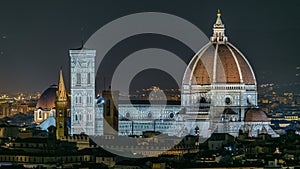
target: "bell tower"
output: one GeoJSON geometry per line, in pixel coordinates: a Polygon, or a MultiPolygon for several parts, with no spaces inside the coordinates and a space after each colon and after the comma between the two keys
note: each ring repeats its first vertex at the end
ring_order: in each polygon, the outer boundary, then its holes
{"type": "Polygon", "coordinates": [[[84,133],[88,135],[95,135],[95,64],[96,50],[81,49],[69,50],[71,66],[70,74],[71,72],[71,135],[84,133]]]}
{"type": "Polygon", "coordinates": [[[67,122],[67,116],[68,104],[67,95],[64,82],[63,77],[62,69],[60,69],[59,77],[58,88],[56,92],[56,99],[55,103],[56,111],[56,126],[57,130],[56,131],[56,135],[57,139],[60,139],[68,135],[67,122]]]}

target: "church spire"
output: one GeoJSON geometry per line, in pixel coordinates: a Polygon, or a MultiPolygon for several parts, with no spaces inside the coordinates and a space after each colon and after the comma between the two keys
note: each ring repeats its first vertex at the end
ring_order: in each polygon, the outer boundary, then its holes
{"type": "Polygon", "coordinates": [[[64,82],[63,78],[62,67],[60,70],[59,79],[57,92],[56,97],[57,97],[57,101],[65,101],[67,100],[67,96],[64,82]]]}
{"type": "Polygon", "coordinates": [[[56,138],[59,139],[60,139],[67,136],[68,134],[67,122],[68,106],[67,95],[64,82],[63,77],[62,69],[60,69],[59,77],[58,88],[56,94],[56,100],[55,104],[56,114],[55,118],[56,124],[56,138]]]}
{"type": "Polygon", "coordinates": [[[227,42],[227,37],[225,35],[225,26],[222,22],[221,18],[221,14],[220,10],[218,10],[217,15],[217,19],[214,25],[213,26],[213,36],[211,37],[211,41],[217,43],[223,43],[227,42]]]}

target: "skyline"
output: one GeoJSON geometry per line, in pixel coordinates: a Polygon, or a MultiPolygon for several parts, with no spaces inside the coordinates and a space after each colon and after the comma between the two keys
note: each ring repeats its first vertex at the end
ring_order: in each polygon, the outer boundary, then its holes
{"type": "MultiPolygon", "coordinates": [[[[60,67],[62,66],[67,87],[69,90],[69,60],[68,49],[80,47],[82,38],[85,42],[95,31],[107,23],[122,16],[139,12],[152,11],[169,13],[185,19],[196,25],[210,38],[212,31],[212,26],[215,20],[215,14],[218,8],[222,11],[222,18],[226,27],[226,33],[231,43],[237,46],[253,66],[259,84],[267,81],[280,83],[298,81],[295,75],[300,62],[297,52],[297,42],[300,25],[299,15],[297,11],[300,3],[295,1],[282,4],[278,1],[248,1],[242,4],[240,8],[232,9],[236,1],[222,2],[216,3],[207,1],[188,3],[176,1],[171,5],[167,2],[152,1],[143,2],[133,1],[127,2],[109,1],[82,3],[78,1],[72,1],[72,6],[67,2],[48,2],[28,1],[15,4],[9,1],[1,2],[4,10],[0,11],[3,24],[0,28],[1,39],[0,40],[1,62],[7,64],[1,64],[0,70],[1,84],[0,82],[1,93],[34,92],[41,92],[57,81],[60,67]]],[[[171,47],[165,42],[172,42],[171,46],[183,47],[167,38],[153,35],[141,35],[126,39],[116,46],[107,54],[109,59],[107,66],[117,65],[130,51],[145,47],[150,47],[159,40],[158,46],[162,48],[171,47]]],[[[174,49],[184,61],[189,62],[194,54],[187,49],[174,49]]],[[[141,77],[137,77],[136,83],[144,80],[140,79],[151,77],[151,73],[144,72],[141,77]]],[[[97,78],[99,88],[103,88],[104,78],[100,73],[97,78]]],[[[167,77],[167,74],[152,79],[154,84],[167,77]]],[[[109,75],[112,70],[105,72],[109,75]]],[[[136,86],[143,86],[143,83],[136,86]]]]}
{"type": "Polygon", "coordinates": [[[159,168],[218,168],[222,167],[243,168],[300,168],[300,61],[297,50],[300,22],[298,11],[300,2],[294,1],[283,4],[280,0],[270,1],[248,0],[242,3],[236,0],[217,2],[192,0],[187,3],[179,0],[169,1],[108,0],[104,1],[92,0],[85,3],[81,1],[46,1],[30,0],[20,3],[2,2],[3,11],[0,11],[3,27],[0,26],[0,81],[0,166],[7,168],[159,168]]]}

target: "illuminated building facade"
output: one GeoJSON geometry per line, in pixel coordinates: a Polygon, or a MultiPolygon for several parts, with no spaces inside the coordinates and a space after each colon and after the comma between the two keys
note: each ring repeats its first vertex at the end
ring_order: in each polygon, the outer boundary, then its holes
{"type": "MultiPolygon", "coordinates": [[[[94,78],[94,63],[95,51],[91,50],[70,50],[71,61],[72,127],[72,134],[82,133],[99,135],[106,134],[104,123],[108,123],[120,135],[141,135],[143,131],[157,131],[174,136],[184,136],[190,134],[206,138],[210,136],[213,132],[220,133],[227,133],[237,137],[240,130],[247,132],[251,132],[251,127],[259,125],[261,131],[271,129],[263,126],[268,125],[264,119],[247,120],[247,124],[245,126],[245,116],[247,116],[247,111],[251,110],[251,116],[260,117],[261,111],[251,109],[257,107],[257,85],[254,73],[249,63],[245,57],[236,47],[229,43],[225,33],[225,27],[221,19],[221,14],[218,10],[217,19],[213,27],[213,34],[210,40],[194,57],[190,62],[185,72],[182,84],[181,97],[181,104],[167,104],[167,105],[143,103],[119,102],[116,107],[111,105],[111,99],[104,96],[96,107],[88,101],[91,96],[95,96],[93,92],[95,91],[94,80],[88,82],[87,77],[94,78]],[[118,111],[110,111],[115,107],[118,111]],[[102,126],[102,129],[96,129],[102,126]]],[[[270,130],[269,134],[274,134],[270,130]]],[[[114,100],[118,102],[118,98],[114,100]]]]}
{"type": "Polygon", "coordinates": [[[96,50],[83,50],[70,50],[70,59],[71,65],[70,63],[71,69],[71,104],[71,134],[79,134],[84,133],[90,135],[94,135],[95,133],[95,73],[95,62],[96,50]]]}
{"type": "Polygon", "coordinates": [[[216,22],[213,27],[213,34],[209,43],[202,48],[190,62],[184,76],[182,88],[182,106],[186,108],[186,115],[196,116],[196,121],[202,121],[202,124],[198,124],[202,127],[203,132],[209,132],[205,135],[209,135],[212,131],[237,135],[239,130],[243,124],[246,111],[249,107],[257,107],[257,91],[255,75],[248,61],[238,49],[229,42],[225,34],[225,27],[221,19],[221,13],[218,11],[216,22]],[[199,118],[196,115],[204,115],[199,118]]]}

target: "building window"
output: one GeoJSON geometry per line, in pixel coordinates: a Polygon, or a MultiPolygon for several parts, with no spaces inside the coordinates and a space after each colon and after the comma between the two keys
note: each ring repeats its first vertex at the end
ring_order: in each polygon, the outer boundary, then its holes
{"type": "Polygon", "coordinates": [[[86,103],[89,104],[89,96],[87,96],[86,99],[86,103]]]}
{"type": "Polygon", "coordinates": [[[225,103],[228,105],[232,104],[232,102],[231,98],[227,97],[225,99],[225,103]]]}
{"type": "Polygon", "coordinates": [[[77,85],[81,85],[81,75],[82,74],[78,73],[77,72],[76,77],[77,78],[76,83],[77,85]]]}
{"type": "Polygon", "coordinates": [[[38,110],[38,118],[42,118],[42,114],[41,110],[38,110]]]}
{"type": "Polygon", "coordinates": [[[78,119],[77,113],[75,116],[75,121],[79,120],[78,119]]]}
{"type": "Polygon", "coordinates": [[[87,84],[91,84],[91,82],[90,73],[87,73],[87,84]]]}

